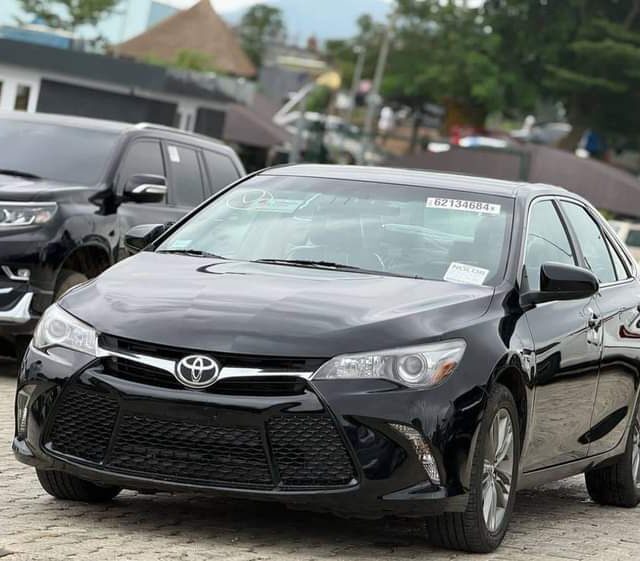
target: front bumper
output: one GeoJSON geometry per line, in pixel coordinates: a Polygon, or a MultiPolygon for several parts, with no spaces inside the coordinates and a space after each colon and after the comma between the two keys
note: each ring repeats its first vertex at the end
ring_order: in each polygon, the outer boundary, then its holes
{"type": "Polygon", "coordinates": [[[459,411],[441,398],[447,393],[437,389],[428,392],[409,390],[387,381],[308,381],[294,376],[276,390],[248,377],[240,386],[213,388],[208,392],[161,387],[115,374],[104,360],[61,349],[44,353],[30,348],[21,370],[17,387],[30,389],[25,433],[16,432],[12,447],[18,460],[38,468],[62,470],[92,481],[146,491],[194,491],[280,501],[310,509],[331,511],[346,516],[374,517],[387,515],[418,516],[465,510],[467,499],[465,480],[472,448],[473,428],[482,408],[481,399],[459,411]],[[394,422],[418,428],[430,444],[439,465],[442,484],[431,483],[409,440],[390,426],[394,422]],[[433,399],[433,405],[425,405],[425,398],[433,399]]]}

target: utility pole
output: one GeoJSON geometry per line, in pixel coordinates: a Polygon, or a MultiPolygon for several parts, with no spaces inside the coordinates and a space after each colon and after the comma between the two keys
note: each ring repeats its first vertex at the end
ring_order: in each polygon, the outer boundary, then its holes
{"type": "Polygon", "coordinates": [[[360,158],[360,164],[366,164],[366,155],[372,146],[374,123],[380,103],[380,91],[385,70],[388,56],[395,29],[395,24],[398,17],[398,12],[395,8],[389,19],[382,45],[380,50],[371,91],[367,98],[367,112],[364,127],[364,134],[360,158]]]}
{"type": "Polygon", "coordinates": [[[354,48],[354,53],[357,54],[357,58],[350,95],[351,103],[346,115],[346,122],[351,123],[355,107],[358,88],[361,81],[364,64],[366,57],[366,50],[364,46],[359,45],[354,48]]]}

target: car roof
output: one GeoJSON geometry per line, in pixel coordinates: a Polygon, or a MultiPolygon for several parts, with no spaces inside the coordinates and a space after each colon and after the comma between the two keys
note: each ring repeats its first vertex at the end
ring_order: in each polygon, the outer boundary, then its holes
{"type": "Polygon", "coordinates": [[[312,177],[395,184],[455,190],[508,197],[512,198],[521,197],[527,198],[543,194],[555,195],[572,196],[578,199],[582,199],[563,188],[544,184],[509,181],[469,175],[422,170],[384,167],[326,165],[312,164],[298,164],[273,167],[260,172],[265,175],[312,177]]]}
{"type": "Polygon", "coordinates": [[[11,120],[43,123],[55,125],[75,127],[93,130],[100,130],[118,133],[124,133],[147,130],[175,135],[185,136],[192,140],[198,140],[218,145],[220,147],[229,148],[225,143],[217,139],[203,135],[186,131],[163,125],[142,122],[138,123],[133,123],[67,115],[42,113],[32,113],[12,111],[0,111],[0,120],[5,119],[11,120]]]}

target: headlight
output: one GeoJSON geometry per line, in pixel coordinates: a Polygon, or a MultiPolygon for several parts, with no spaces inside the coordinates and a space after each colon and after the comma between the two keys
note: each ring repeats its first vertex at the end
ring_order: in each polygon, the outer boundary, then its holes
{"type": "Polygon", "coordinates": [[[0,202],[0,228],[5,228],[45,224],[50,221],[56,212],[57,206],[55,203],[22,203],[0,202]]]}
{"type": "Polygon", "coordinates": [[[36,327],[33,338],[33,346],[41,351],[51,347],[58,346],[83,352],[90,355],[95,356],[97,352],[97,335],[94,329],[75,318],[54,304],[45,311],[36,327]]]}
{"type": "Polygon", "coordinates": [[[314,379],[350,379],[384,378],[396,381],[412,387],[426,387],[433,386],[443,381],[457,368],[467,346],[463,340],[452,340],[420,346],[367,353],[338,356],[325,363],[313,375],[314,379]]]}

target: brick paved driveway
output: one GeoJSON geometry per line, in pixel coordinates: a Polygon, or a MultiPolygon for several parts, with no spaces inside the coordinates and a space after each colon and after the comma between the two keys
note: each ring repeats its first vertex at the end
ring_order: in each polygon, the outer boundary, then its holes
{"type": "Polygon", "coordinates": [[[39,561],[75,559],[82,561],[169,560],[279,561],[334,560],[381,561],[468,559],[525,561],[564,559],[609,560],[640,560],[640,510],[622,510],[596,506],[588,500],[582,477],[519,493],[515,517],[503,547],[494,555],[473,557],[430,548],[423,542],[419,521],[390,520],[376,521],[343,520],[327,515],[290,511],[276,504],[204,498],[193,495],[163,495],[146,496],[126,491],[109,505],[95,506],[57,502],[41,491],[33,470],[16,462],[9,448],[13,427],[14,364],[0,362],[0,561],[39,561]]]}

